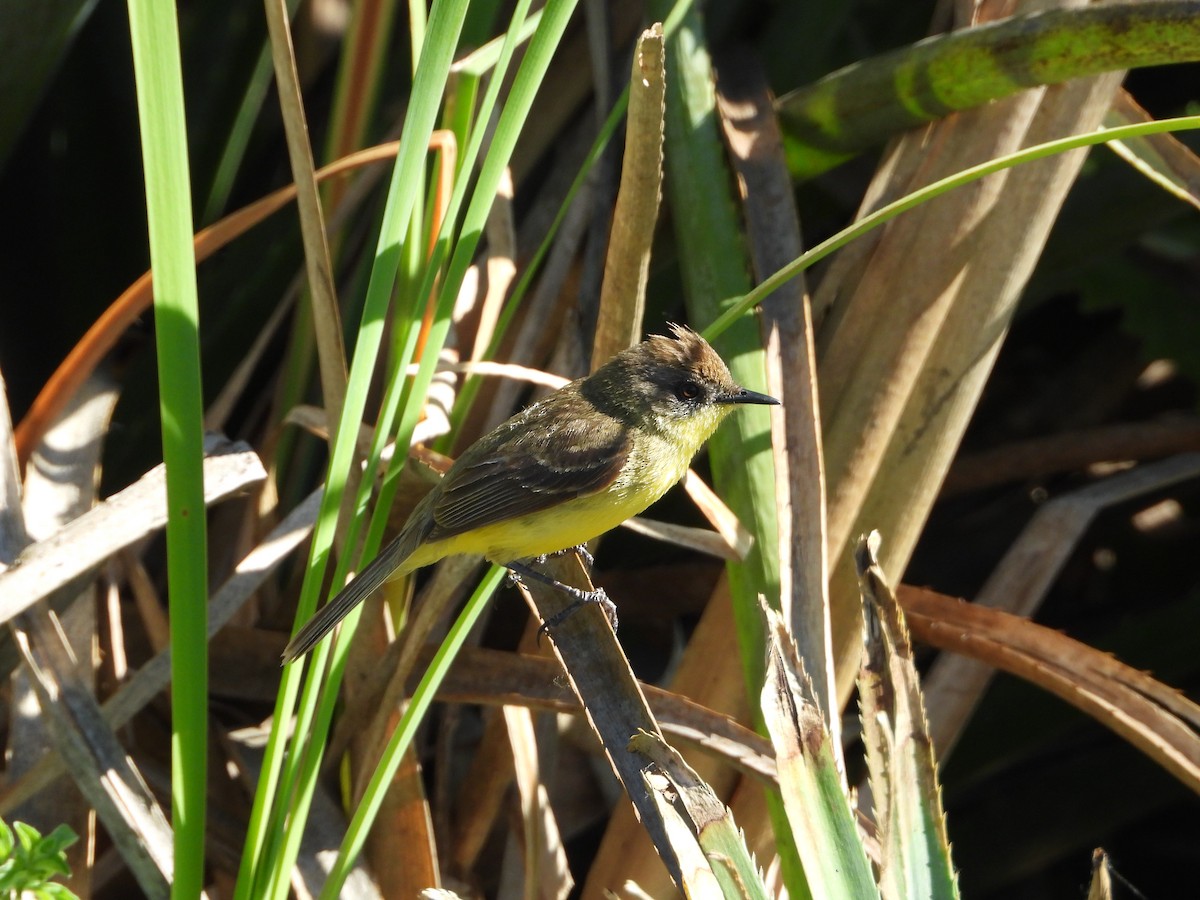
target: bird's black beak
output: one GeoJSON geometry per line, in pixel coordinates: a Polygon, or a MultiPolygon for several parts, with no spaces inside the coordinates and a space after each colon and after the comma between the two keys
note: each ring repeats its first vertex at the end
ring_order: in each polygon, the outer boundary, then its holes
{"type": "Polygon", "coordinates": [[[742,404],[775,405],[780,405],[780,401],[770,396],[745,389],[741,388],[722,395],[717,399],[719,403],[742,404]]]}

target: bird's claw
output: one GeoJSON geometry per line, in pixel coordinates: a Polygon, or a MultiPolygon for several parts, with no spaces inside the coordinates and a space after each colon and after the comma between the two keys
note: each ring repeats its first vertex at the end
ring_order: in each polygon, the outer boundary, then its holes
{"type": "Polygon", "coordinates": [[[575,602],[569,605],[544,621],[538,630],[538,638],[564,622],[585,605],[594,603],[599,605],[614,632],[617,628],[618,621],[616,605],[608,596],[603,588],[596,588],[590,591],[578,590],[575,602]]]}
{"type": "Polygon", "coordinates": [[[548,559],[565,555],[573,552],[577,554],[583,562],[586,568],[590,571],[594,566],[594,558],[585,545],[581,544],[538,556],[535,560],[539,565],[545,563],[548,559]]]}

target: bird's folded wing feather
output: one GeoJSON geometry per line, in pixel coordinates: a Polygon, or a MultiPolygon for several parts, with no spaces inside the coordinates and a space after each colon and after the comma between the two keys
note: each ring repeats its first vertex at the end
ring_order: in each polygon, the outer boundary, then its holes
{"type": "Polygon", "coordinates": [[[596,413],[591,404],[577,395],[554,395],[481,439],[464,452],[441,484],[441,494],[432,510],[435,525],[428,539],[437,540],[546,509],[559,503],[606,489],[618,477],[629,455],[631,444],[626,427],[611,417],[596,413]]]}

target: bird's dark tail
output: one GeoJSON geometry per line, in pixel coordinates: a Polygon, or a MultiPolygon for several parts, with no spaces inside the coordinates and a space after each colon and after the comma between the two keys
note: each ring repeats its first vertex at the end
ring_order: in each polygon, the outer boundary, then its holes
{"type": "Polygon", "coordinates": [[[371,563],[332,600],[323,607],[296,633],[283,652],[282,663],[286,665],[305,655],[323,638],[355,607],[394,575],[405,574],[401,568],[402,564],[411,554],[414,549],[410,535],[403,533],[381,551],[371,563]]]}

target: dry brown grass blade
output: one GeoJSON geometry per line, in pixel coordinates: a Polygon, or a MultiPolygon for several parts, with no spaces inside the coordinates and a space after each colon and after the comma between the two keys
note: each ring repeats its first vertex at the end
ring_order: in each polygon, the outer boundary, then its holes
{"type": "Polygon", "coordinates": [[[165,604],[144,565],[130,550],[122,550],[118,556],[123,564],[126,583],[141,621],[141,625],[152,650],[156,653],[166,650],[170,642],[169,620],[165,604]]]}
{"type": "MultiPolygon", "coordinates": [[[[1009,170],[927,203],[880,229],[832,267],[821,285],[829,312],[818,339],[828,485],[832,618],[839,698],[848,696],[858,659],[858,604],[850,547],[853,536],[876,528],[887,537],[882,567],[892,580],[904,569],[985,382],[1019,298],[1065,196],[1083,160],[1083,152],[1072,152],[1009,170]]],[[[886,157],[864,206],[864,210],[968,166],[1029,145],[1098,126],[1124,73],[1116,72],[1019,95],[951,118],[900,138],[886,157]]],[[[996,3],[979,8],[983,19],[998,16],[996,3]]]]}
{"type": "Polygon", "coordinates": [[[1154,459],[1191,451],[1200,451],[1200,420],[1192,416],[1155,421],[1111,424],[1010,443],[956,459],[944,482],[940,496],[944,498],[1006,483],[1036,478],[1060,472],[1082,469],[1095,463],[1154,459]]]}
{"type": "Polygon", "coordinates": [[[123,683],[128,676],[129,667],[125,636],[124,625],[122,620],[120,594],[116,580],[110,576],[106,576],[102,584],[102,604],[104,611],[104,622],[106,626],[108,657],[104,662],[106,669],[106,676],[115,684],[123,683]]]}
{"type": "MultiPolygon", "coordinates": [[[[72,775],[88,803],[97,811],[121,854],[148,897],[168,897],[173,867],[173,840],[169,824],[133,764],[100,715],[90,690],[80,679],[78,661],[52,613],[43,602],[9,621],[19,650],[32,676],[32,683],[58,749],[70,759],[72,775]]],[[[0,381],[0,555],[0,565],[11,565],[30,540],[21,507],[19,473],[6,394],[0,381]]]]}
{"type": "MultiPolygon", "coordinates": [[[[468,360],[473,363],[482,361],[495,333],[495,328],[517,271],[516,259],[518,246],[513,214],[514,189],[510,170],[506,169],[503,174],[486,225],[487,240],[486,277],[486,292],[479,306],[475,334],[468,360]]],[[[456,311],[456,318],[462,318],[462,313],[456,311]]]]}
{"type": "MultiPolygon", "coordinates": [[[[510,364],[541,365],[550,355],[553,344],[553,327],[561,322],[573,292],[568,284],[576,254],[590,220],[591,211],[587,202],[589,190],[586,184],[569,208],[553,241],[532,296],[523,303],[522,318],[510,330],[505,342],[505,356],[510,364]]],[[[472,422],[474,426],[469,433],[481,435],[510,417],[524,386],[505,381],[495,385],[489,392],[486,384],[484,390],[489,395],[486,406],[472,422]]]]}
{"type": "MultiPolygon", "coordinates": [[[[751,714],[743,680],[735,660],[733,677],[728,668],[714,663],[732,656],[729,641],[735,627],[727,577],[722,576],[708,602],[670,686],[673,695],[695,702],[735,723],[749,722],[751,714]]],[[[674,889],[667,872],[630,808],[620,807],[615,810],[585,883],[584,898],[601,898],[604,891],[630,878],[652,896],[666,896],[674,889]]],[[[689,763],[723,800],[737,789],[738,774],[719,761],[688,754],[689,763]]],[[[732,808],[736,818],[745,827],[742,808],[735,803],[732,808]]],[[[749,796],[761,796],[761,790],[755,785],[749,796]]],[[[749,816],[746,821],[759,822],[759,817],[749,816]]]]}
{"type": "Polygon", "coordinates": [[[170,824],[134,764],[103,717],[91,693],[78,677],[78,664],[54,615],[41,604],[21,614],[12,624],[17,644],[33,676],[43,714],[50,720],[54,746],[68,763],[68,771],[96,813],[141,887],[150,898],[169,897],[173,871],[173,838],[170,824]]]}
{"type": "MultiPolygon", "coordinates": [[[[288,411],[283,420],[284,424],[299,426],[314,436],[326,441],[329,440],[328,419],[324,409],[306,404],[297,404],[288,411]]],[[[417,424],[412,436],[410,455],[417,453],[416,446],[424,442],[432,442],[448,432],[448,420],[439,412],[434,415],[431,406],[427,405],[426,409],[429,414],[417,424]]],[[[364,456],[369,452],[375,428],[367,424],[360,424],[356,441],[356,452],[364,456]]],[[[395,444],[387,444],[382,451],[381,460],[385,463],[390,461],[395,448],[395,444]]],[[[447,370],[453,371],[459,366],[448,366],[447,370]]]]}
{"type": "MultiPolygon", "coordinates": [[[[483,734],[453,802],[453,832],[448,853],[452,858],[455,871],[472,871],[500,813],[513,778],[513,755],[506,741],[507,727],[501,715],[487,717],[483,734]]],[[[462,648],[450,673],[452,678],[463,657],[473,652],[470,648],[462,648]]],[[[462,696],[444,695],[439,690],[439,697],[453,702],[462,696]]]]}
{"type": "MultiPolygon", "coordinates": [[[[839,717],[831,714],[836,705],[827,585],[826,514],[822,444],[811,305],[804,278],[795,279],[773,294],[761,307],[767,362],[768,392],[782,401],[782,415],[771,416],[772,444],[778,486],[777,499],[781,605],[784,618],[795,639],[824,712],[836,752],[840,752],[839,717]]],[[[739,183],[749,247],[757,280],[762,280],[804,252],[798,215],[770,90],[760,64],[747,53],[723,56],[717,71],[717,98],[721,121],[739,183]]]]}
{"type": "MultiPolygon", "coordinates": [[[[518,705],[540,711],[578,715],[581,711],[578,699],[560,679],[558,665],[551,659],[479,648],[463,648],[439,690],[438,699],[446,702],[518,705]]],[[[727,716],[702,706],[689,698],[652,685],[642,684],[642,689],[651,708],[664,733],[678,743],[691,745],[703,750],[726,768],[732,767],[768,783],[776,778],[770,746],[766,739],[727,716]]],[[[432,651],[428,649],[421,655],[422,662],[430,657],[432,651]]],[[[415,678],[410,676],[410,685],[415,686],[415,678]]]]}
{"type": "Polygon", "coordinates": [[[292,312],[298,288],[293,284],[275,307],[260,329],[253,342],[205,412],[204,427],[206,431],[226,431],[226,424],[236,405],[242,398],[264,356],[268,351],[279,330],[292,312]]]}
{"type": "Polygon", "coordinates": [[[635,48],[629,87],[628,121],[620,187],[614,211],[601,291],[600,308],[592,349],[593,370],[617,353],[640,340],[645,309],[645,296],[652,242],[662,195],[665,72],[664,41],[661,23],[656,23],[642,33],[635,48]]]}
{"type": "MultiPolygon", "coordinates": [[[[465,362],[439,364],[439,370],[451,372],[490,376],[525,382],[541,387],[556,390],[568,383],[569,379],[543,370],[511,363],[504,363],[487,360],[477,360],[465,362]]],[[[416,365],[409,367],[409,374],[416,374],[416,365]]]]}
{"type": "MultiPolygon", "coordinates": [[[[393,642],[392,616],[407,618],[411,604],[413,579],[399,579],[385,585],[364,601],[359,625],[355,629],[340,688],[342,696],[353,697],[364,694],[364,687],[379,670],[378,661],[385,658],[393,642]]],[[[370,710],[369,727],[346,728],[339,722],[339,729],[346,740],[344,754],[325,755],[324,764],[333,768],[339,763],[348,765],[351,776],[348,801],[353,807],[360,804],[370,778],[377,768],[380,757],[378,748],[396,728],[402,707],[397,703],[370,710]]],[[[407,783],[415,760],[406,752],[390,782],[384,789],[384,806],[389,807],[386,818],[379,820],[363,849],[369,860],[381,853],[394,854],[372,836],[394,830],[407,831],[411,828],[419,846],[428,842],[420,840],[420,823],[397,821],[398,808],[393,799],[397,793],[410,794],[416,789],[407,783]]],[[[385,886],[382,876],[380,880],[385,893],[399,886],[395,883],[385,886]]],[[[416,865],[424,868],[426,863],[418,861],[416,865]]],[[[423,790],[419,796],[423,805],[423,790]]]]}
{"type": "Polygon", "coordinates": [[[405,754],[387,790],[373,826],[364,844],[364,853],[374,873],[381,892],[386,897],[412,897],[425,887],[440,887],[438,856],[429,808],[425,793],[421,766],[414,749],[410,748],[405,754]]]}
{"type": "Polygon", "coordinates": [[[292,172],[297,192],[297,201],[311,301],[324,404],[339,419],[344,402],[347,380],[347,367],[340,310],[333,279],[333,268],[315,172],[315,167],[292,40],[286,0],[264,0],[265,9],[281,111],[292,172]]]}
{"type": "MultiPolygon", "coordinates": [[[[385,0],[369,0],[354,4],[350,11],[350,20],[344,23],[343,45],[338,76],[341,87],[334,96],[326,140],[327,157],[337,158],[346,155],[362,144],[369,129],[376,95],[377,62],[384,53],[392,30],[396,5],[385,0]]],[[[331,209],[339,207],[346,194],[346,185],[334,183],[325,187],[326,200],[331,209]]],[[[343,9],[330,3],[327,14],[337,17],[344,15],[343,9]]],[[[320,17],[320,4],[314,4],[310,17],[315,20],[320,17]]]]}
{"type": "MultiPolygon", "coordinates": [[[[552,629],[549,638],[573,691],[579,698],[589,723],[600,740],[613,771],[621,782],[676,884],[680,883],[680,870],[666,835],[665,825],[660,812],[645,794],[641,779],[641,763],[626,747],[629,738],[640,730],[660,734],[659,727],[617,641],[611,625],[597,604],[589,604],[552,629]]],[[[541,621],[548,621],[573,601],[559,591],[535,583],[522,591],[541,621]]],[[[577,557],[573,554],[548,561],[547,572],[562,582],[591,588],[590,580],[577,557]]]]}
{"type": "MultiPolygon", "coordinates": [[[[977,595],[975,603],[1021,616],[1031,616],[1059,574],[1061,568],[1096,515],[1105,508],[1200,476],[1200,454],[1190,454],[1138,467],[1043,504],[977,595]]],[[[942,760],[949,755],[992,675],[988,668],[970,660],[956,657],[944,657],[936,662],[924,680],[933,741],[942,760]]]]}
{"type": "MultiPolygon", "coordinates": [[[[1200,209],[1200,158],[1186,145],[1173,135],[1165,133],[1107,144],[1112,150],[1149,179],[1181,200],[1200,209]]],[[[1123,88],[1115,97],[1112,107],[1104,121],[1106,128],[1152,121],[1153,117],[1123,88]]]]}
{"type": "Polygon", "coordinates": [[[1087,900],[1112,900],[1113,894],[1111,867],[1107,854],[1100,847],[1093,852],[1092,863],[1092,878],[1088,888],[1087,900]]]}
{"type": "MultiPolygon", "coordinates": [[[[75,520],[51,537],[30,546],[12,568],[0,574],[0,621],[6,621],[57,589],[94,568],[117,551],[166,524],[165,468],[160,464],[133,484],[75,520]]],[[[204,462],[205,502],[210,505],[261,481],[267,476],[258,457],[245,443],[231,443],[223,440],[219,444],[208,443],[204,462]]]]}
{"type": "Polygon", "coordinates": [[[550,806],[548,792],[541,778],[537,745],[532,718],[529,709],[507,705],[502,708],[512,753],[513,769],[520,803],[524,845],[525,896],[565,900],[574,885],[556,819],[550,806]]]}
{"type": "Polygon", "coordinates": [[[650,538],[726,560],[743,560],[749,549],[750,538],[738,525],[740,534],[729,536],[707,529],[648,519],[643,517],[635,517],[622,523],[622,527],[650,538]]]}
{"type": "Polygon", "coordinates": [[[702,514],[716,530],[733,555],[724,558],[744,559],[751,547],[753,538],[724,501],[692,469],[688,469],[681,483],[683,487],[702,514]]]}
{"type": "Polygon", "coordinates": [[[1195,727],[1200,721],[1200,707],[1165,685],[1103,653],[1055,631],[1006,612],[970,604],[926,590],[906,587],[899,593],[914,636],[927,643],[1021,677],[1071,703],[1131,743],[1196,793],[1200,793],[1200,738],[1195,727]]]}
{"type": "MultiPolygon", "coordinates": [[[[296,897],[310,900],[318,895],[327,878],[346,832],[347,824],[341,805],[318,785],[306,822],[300,850],[292,877],[292,884],[296,897]]],[[[248,727],[221,734],[222,743],[228,755],[234,762],[248,794],[252,794],[261,774],[263,751],[268,738],[268,729],[264,727],[248,727]]],[[[344,886],[342,896],[363,900],[383,900],[384,895],[361,859],[353,864],[344,886]]]]}
{"type": "MultiPolygon", "coordinates": [[[[238,565],[234,573],[213,596],[209,608],[208,640],[223,627],[270,575],[284,558],[307,539],[317,515],[321,494],[319,489],[304,500],[238,565]]],[[[122,727],[168,686],[170,675],[170,651],[162,651],[136,671],[123,687],[103,704],[102,711],[106,720],[114,729],[122,727]]],[[[56,754],[46,754],[38,764],[19,780],[8,783],[0,794],[0,816],[8,815],[15,806],[50,785],[54,779],[66,773],[66,766],[56,754]]]]}
{"type": "MultiPolygon", "coordinates": [[[[48,536],[89,509],[96,500],[100,455],[119,394],[116,386],[102,370],[90,378],[48,432],[27,466],[24,488],[23,511],[28,536],[35,540],[48,536]]],[[[67,850],[71,890],[82,897],[90,894],[95,845],[95,815],[75,790],[42,793],[12,813],[11,818],[32,824],[45,834],[60,823],[68,824],[81,838],[67,850]]],[[[24,666],[13,675],[6,778],[11,781],[21,777],[41,759],[52,740],[47,731],[51,721],[40,713],[33,676],[24,666]]],[[[78,672],[78,688],[95,694],[95,662],[92,649],[96,634],[95,587],[87,585],[73,597],[67,597],[59,619],[74,656],[85,663],[78,672]]]]}

